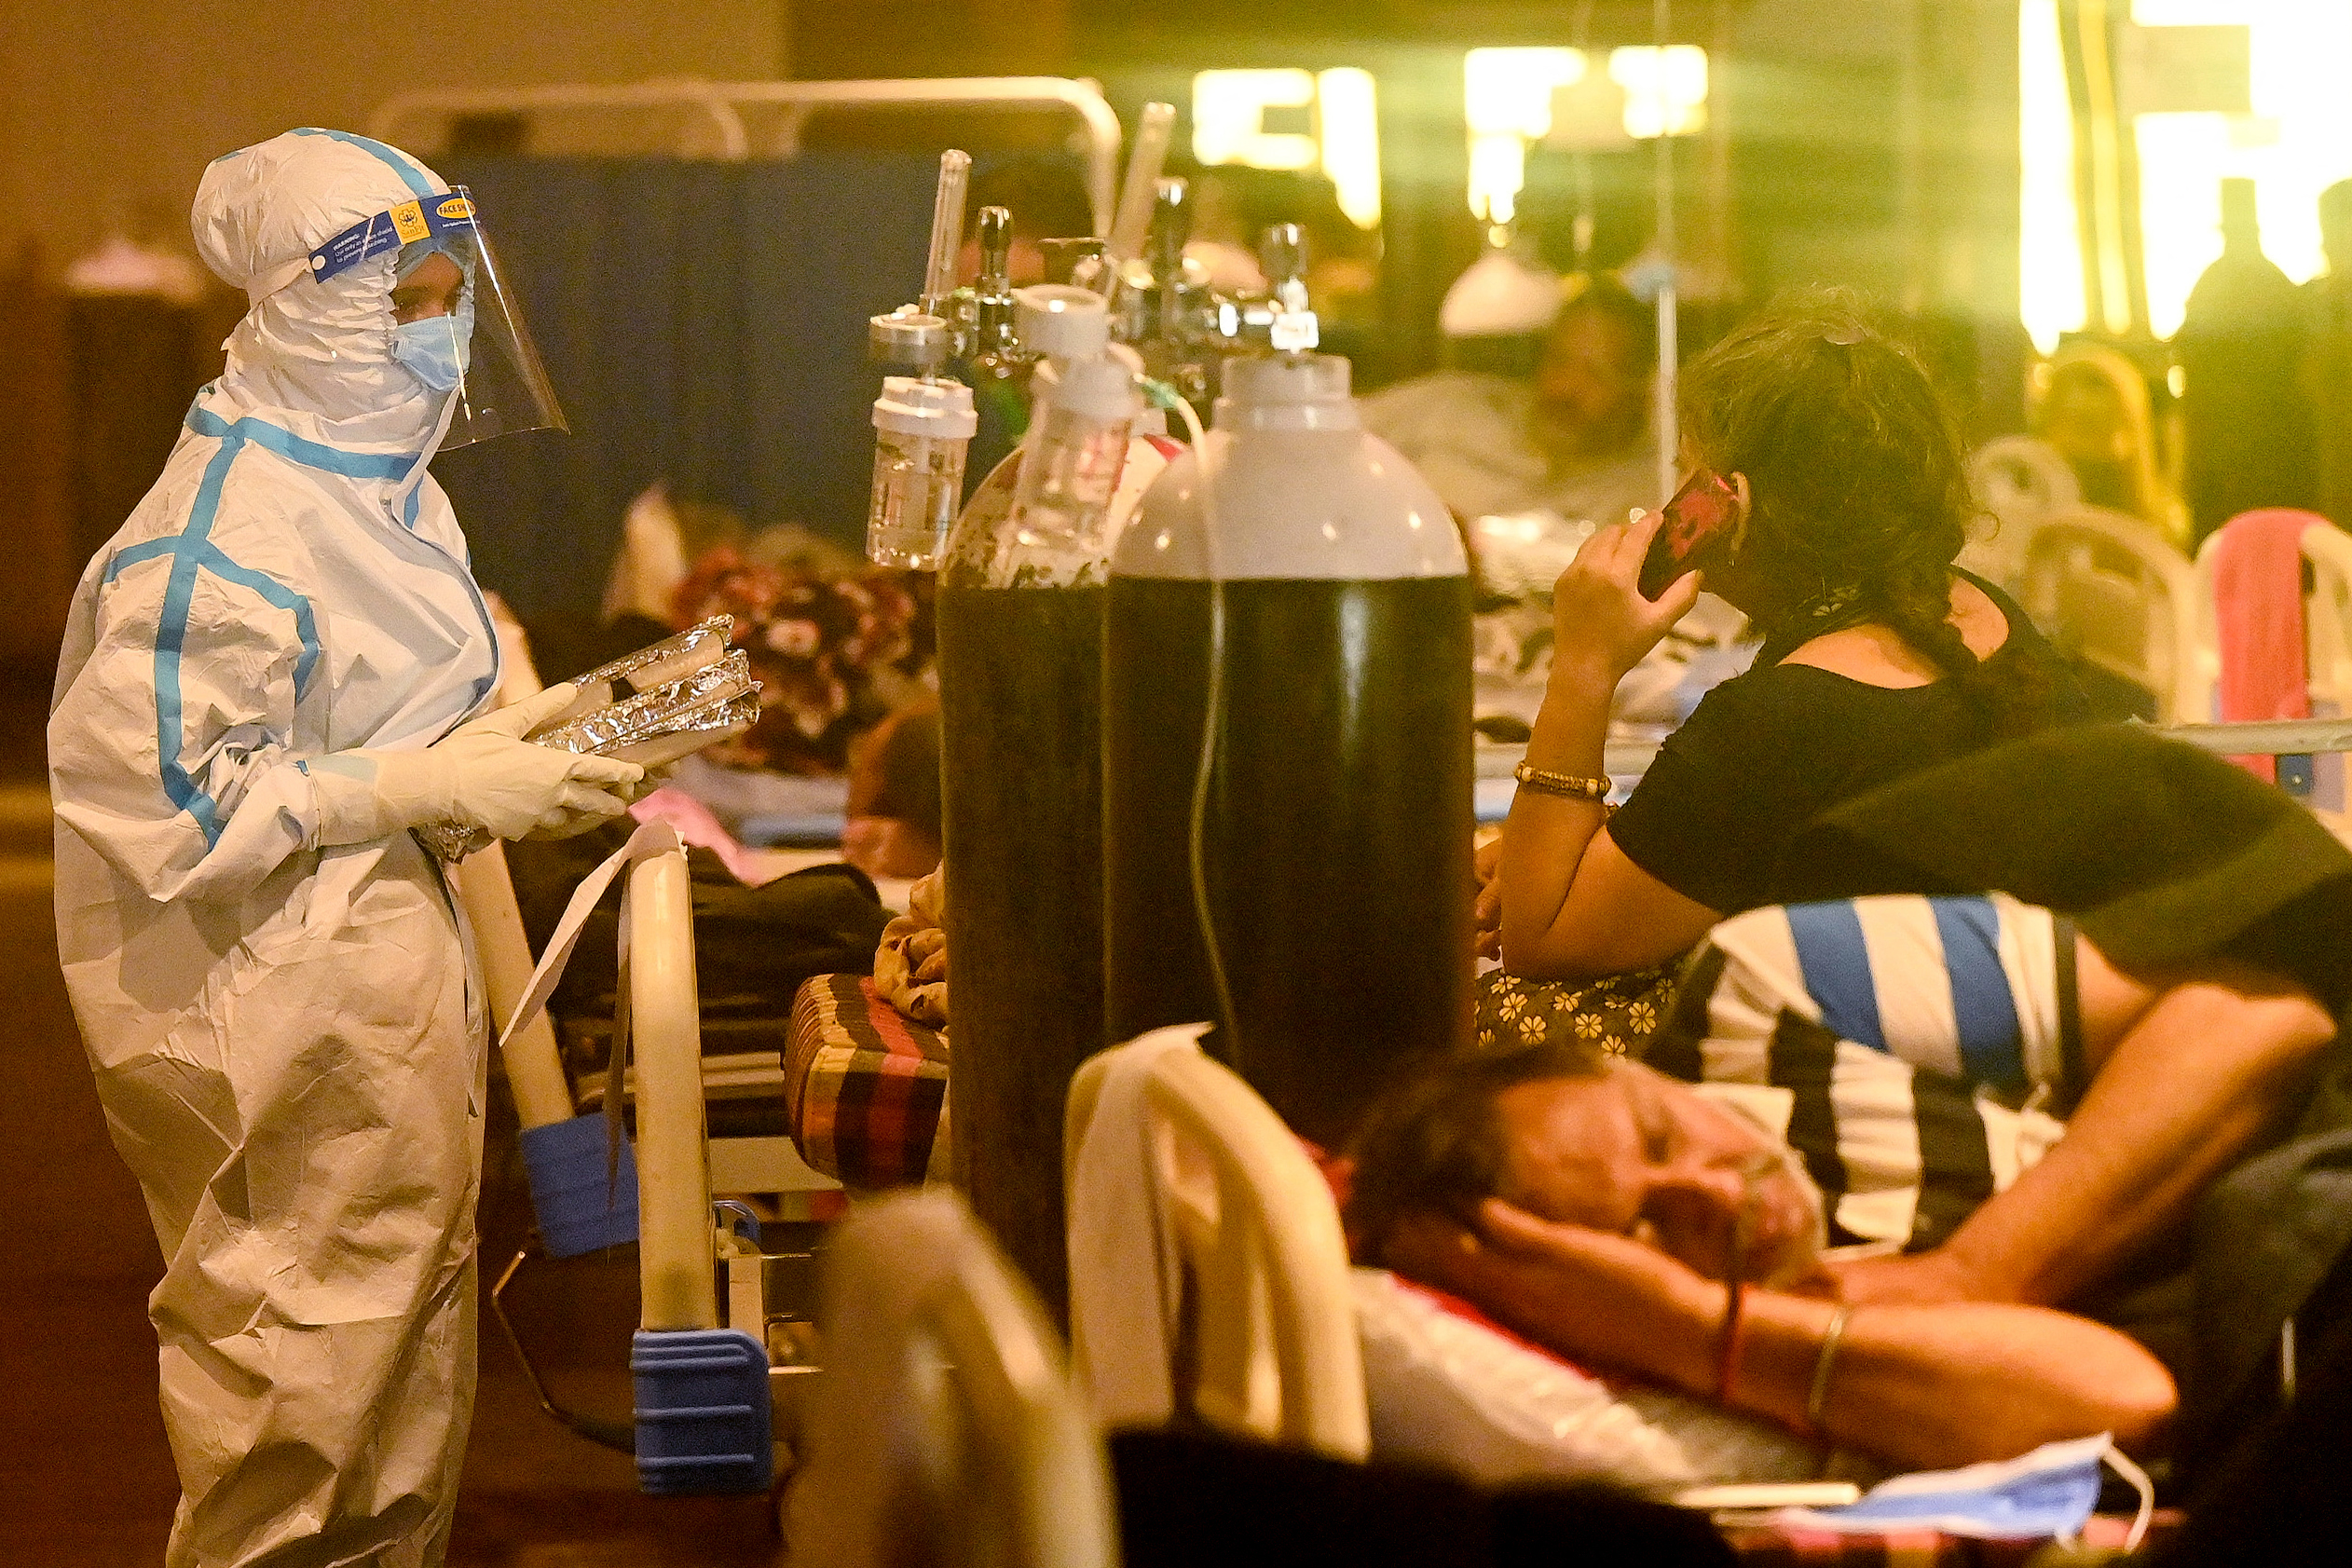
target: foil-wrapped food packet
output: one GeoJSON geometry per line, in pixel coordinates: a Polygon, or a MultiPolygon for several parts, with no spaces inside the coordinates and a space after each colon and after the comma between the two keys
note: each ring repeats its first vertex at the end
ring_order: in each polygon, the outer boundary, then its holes
{"type": "Polygon", "coordinates": [[[706,620],[684,632],[609,661],[574,678],[578,695],[566,709],[543,722],[530,736],[534,741],[593,712],[676,683],[726,658],[731,650],[732,618],[723,614],[706,620]]]}
{"type": "Polygon", "coordinates": [[[573,711],[531,731],[527,738],[536,743],[657,767],[747,730],[759,716],[758,693],[745,652],[732,651],[674,680],[620,701],[570,716],[573,711]]]}
{"type": "MultiPolygon", "coordinates": [[[[527,733],[530,742],[579,754],[604,756],[654,769],[750,729],[759,716],[758,690],[744,652],[731,649],[732,618],[721,616],[578,677],[583,697],[527,733]]],[[[488,835],[450,823],[417,829],[418,839],[440,860],[455,862],[486,846],[488,835]]]]}

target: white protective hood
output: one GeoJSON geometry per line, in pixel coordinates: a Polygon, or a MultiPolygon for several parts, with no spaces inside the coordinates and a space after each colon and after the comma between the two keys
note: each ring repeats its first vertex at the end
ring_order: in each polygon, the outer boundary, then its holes
{"type": "Polygon", "coordinates": [[[408,156],[339,132],[300,130],[225,157],[208,167],[191,215],[199,255],[223,280],[246,291],[253,307],[226,342],[229,364],[206,402],[226,416],[269,410],[297,434],[349,449],[421,454],[420,470],[446,416],[449,399],[431,392],[390,358],[392,253],[371,259],[320,283],[308,279],[308,256],[325,239],[403,201],[449,193],[448,184],[408,156]]]}

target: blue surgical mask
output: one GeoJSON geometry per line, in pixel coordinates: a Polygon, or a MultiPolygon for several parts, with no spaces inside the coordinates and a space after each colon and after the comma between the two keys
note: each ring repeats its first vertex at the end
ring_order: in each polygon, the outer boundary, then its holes
{"type": "Polygon", "coordinates": [[[2134,1534],[2144,1530],[2151,1493],[2144,1472],[2113,1449],[2109,1436],[2045,1444],[2014,1460],[1898,1477],[1873,1489],[1857,1503],[1839,1508],[1803,1511],[1798,1516],[1808,1525],[1843,1531],[1867,1531],[1910,1527],[1965,1536],[2071,1538],[2080,1534],[2099,1498],[2102,1461],[2113,1466],[2142,1493],[2141,1516],[2134,1534]]]}
{"type": "Polygon", "coordinates": [[[462,301],[453,313],[394,324],[390,349],[391,357],[433,393],[446,393],[458,386],[468,366],[473,310],[471,299],[462,301]]]}

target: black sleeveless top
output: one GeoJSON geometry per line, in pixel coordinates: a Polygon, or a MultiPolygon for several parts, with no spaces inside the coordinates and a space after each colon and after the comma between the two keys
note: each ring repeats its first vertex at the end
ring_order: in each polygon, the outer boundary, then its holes
{"type": "MultiPolygon", "coordinates": [[[[1749,671],[1713,689],[1665,743],[1640,784],[1607,825],[1612,838],[1632,862],[1685,895],[1726,916],[1781,900],[1782,859],[1792,839],[1820,813],[1888,783],[1990,745],[1971,706],[1949,679],[1900,689],[1876,687],[1817,667],[1785,663],[1749,671]]],[[[2050,723],[2081,723],[2089,716],[2083,695],[2017,605],[1998,587],[1962,571],[1996,604],[2009,622],[2008,638],[1985,662],[1990,672],[2022,677],[2030,661],[2049,695],[2050,723]]]]}

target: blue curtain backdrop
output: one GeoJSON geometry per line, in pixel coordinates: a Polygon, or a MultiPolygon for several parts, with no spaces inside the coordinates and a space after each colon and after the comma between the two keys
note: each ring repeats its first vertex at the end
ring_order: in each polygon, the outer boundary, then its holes
{"type": "Polygon", "coordinates": [[[510,436],[449,454],[433,464],[472,541],[476,576],[526,616],[595,612],[629,501],[650,482],[668,478],[677,497],[731,507],[754,526],[794,521],[852,547],[862,547],[873,437],[868,416],[882,370],[866,360],[866,318],[909,299],[920,288],[937,162],[932,156],[814,152],[782,164],[515,158],[451,160],[444,175],[472,186],[572,429],[510,436]]]}

